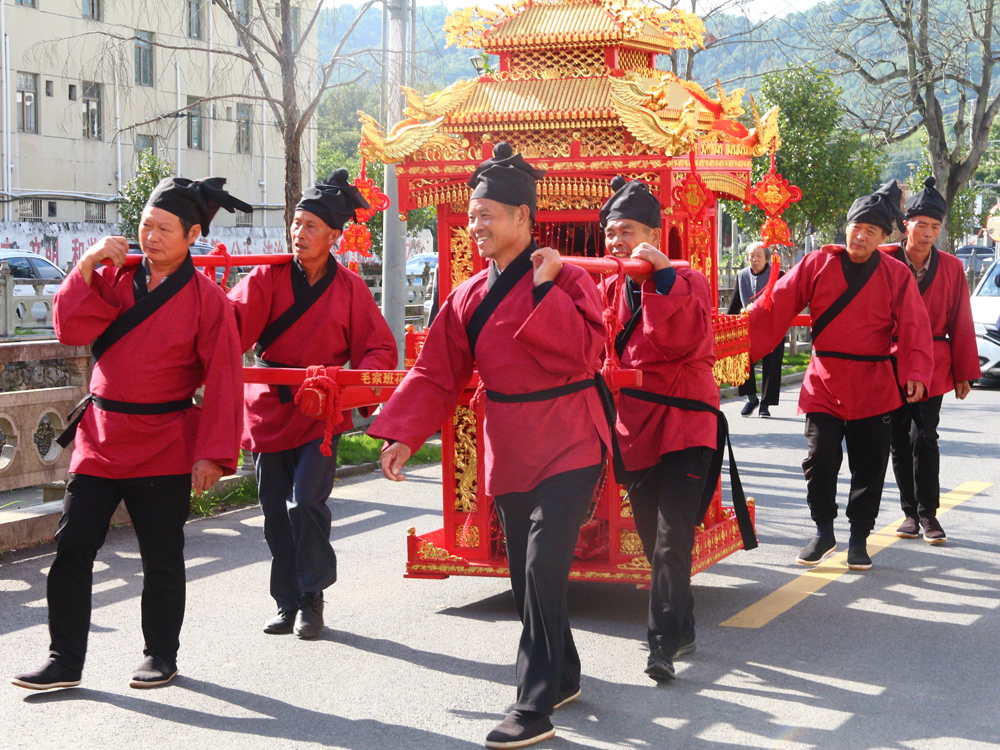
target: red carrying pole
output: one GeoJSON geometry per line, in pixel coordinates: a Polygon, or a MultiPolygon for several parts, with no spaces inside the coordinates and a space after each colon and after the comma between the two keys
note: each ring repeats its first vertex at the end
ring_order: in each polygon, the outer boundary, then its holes
{"type": "MultiPolygon", "coordinates": [[[[202,256],[198,255],[192,256],[193,264],[197,267],[204,267],[264,265],[278,265],[291,262],[294,256],[290,254],[256,254],[254,255],[208,255],[202,256]]],[[[145,257],[141,254],[130,253],[126,258],[125,265],[129,266],[138,265],[145,257]]],[[[111,265],[109,261],[104,261],[105,265],[111,265]]]]}
{"type": "MultiPolygon", "coordinates": [[[[561,262],[579,267],[591,274],[617,274],[619,269],[617,260],[606,258],[594,258],[571,256],[562,256],[561,262]]],[[[653,272],[651,264],[642,260],[627,258],[621,260],[626,274],[649,275],[653,272]]],[[[690,265],[687,261],[677,260],[670,260],[674,268],[690,269],[690,265]]]]}

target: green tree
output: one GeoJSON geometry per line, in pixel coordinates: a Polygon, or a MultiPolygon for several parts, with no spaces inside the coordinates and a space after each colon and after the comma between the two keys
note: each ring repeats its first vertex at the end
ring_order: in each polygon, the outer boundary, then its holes
{"type": "MultiPolygon", "coordinates": [[[[776,105],[780,107],[779,128],[783,145],[776,155],[775,164],[777,172],[802,190],[803,197],[781,215],[791,229],[792,240],[799,249],[804,246],[806,235],[814,232],[830,242],[843,227],[849,207],[858,196],[871,191],[878,182],[884,159],[882,152],[871,140],[856,131],[841,127],[845,112],[838,98],[840,94],[829,73],[810,66],[771,73],[764,76],[761,89],[761,101],[758,105],[762,112],[776,105]]],[[[743,232],[759,237],[761,225],[766,218],[762,210],[755,208],[747,212],[740,211],[738,206],[731,206],[743,232]]],[[[751,178],[755,182],[763,178],[770,169],[769,159],[761,158],[755,163],[751,178]]]]}
{"type": "Polygon", "coordinates": [[[152,191],[161,180],[174,174],[174,164],[168,160],[159,158],[150,150],[140,152],[138,166],[135,177],[123,186],[121,191],[122,199],[118,206],[120,220],[119,231],[126,237],[134,239],[138,237],[138,228],[142,212],[152,191]]]}

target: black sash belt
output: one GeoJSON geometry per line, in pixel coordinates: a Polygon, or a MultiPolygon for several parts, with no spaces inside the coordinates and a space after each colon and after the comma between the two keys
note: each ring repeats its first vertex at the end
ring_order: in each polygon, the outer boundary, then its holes
{"type": "Polygon", "coordinates": [[[592,387],[596,387],[597,383],[595,379],[592,378],[553,388],[518,394],[505,394],[486,389],[487,398],[495,402],[506,403],[535,402],[549,400],[585,390],[592,387]]]}
{"type": "Polygon", "coordinates": [[[67,428],[57,437],[56,442],[65,449],[75,437],[76,431],[88,408],[92,404],[104,411],[138,415],[159,415],[182,411],[192,407],[194,403],[191,398],[166,402],[148,403],[128,402],[113,400],[89,394],[81,400],[69,415],[67,428]]]}
{"type": "Polygon", "coordinates": [[[815,356],[834,358],[856,361],[867,362],[878,362],[889,361],[894,358],[890,355],[867,355],[833,351],[817,351],[813,351],[815,356]]]}
{"type": "MultiPolygon", "coordinates": [[[[299,369],[305,369],[299,366],[292,365],[266,360],[255,354],[254,359],[257,367],[268,368],[299,369]]],[[[290,403],[295,399],[290,386],[286,385],[278,385],[276,386],[280,403],[285,404],[290,403]]]]}
{"type": "Polygon", "coordinates": [[[723,412],[702,401],[670,396],[629,388],[622,388],[620,393],[640,400],[691,411],[709,412],[717,415],[717,444],[697,516],[698,524],[702,523],[715,491],[715,487],[721,472],[724,446],[728,448],[729,466],[733,504],[743,543],[744,549],[748,550],[756,548],[758,544],[729,438],[728,422],[723,412]]]}
{"type": "MultiPolygon", "coordinates": [[[[932,336],[933,341],[950,341],[948,334],[943,336],[932,336]]],[[[891,338],[894,343],[898,342],[898,337],[895,336],[891,338]]]]}

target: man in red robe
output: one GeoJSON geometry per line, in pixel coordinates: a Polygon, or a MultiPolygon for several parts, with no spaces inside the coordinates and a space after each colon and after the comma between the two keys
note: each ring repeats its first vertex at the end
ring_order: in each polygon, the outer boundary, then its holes
{"type": "Polygon", "coordinates": [[[937,428],[944,394],[954,390],[957,399],[964,399],[972,389],[970,383],[981,375],[968,287],[963,264],[959,259],[934,247],[948,206],[931,176],[924,183],[925,187],[906,202],[906,236],[900,244],[881,248],[908,267],[915,279],[930,320],[934,351],[934,367],[926,401],[904,405],[892,414],[892,464],[906,520],[897,530],[897,536],[916,539],[922,532],[924,540],[932,544],[942,544],[947,537],[936,516],[940,497],[939,473],[940,459],[937,428]]]}
{"type": "Polygon", "coordinates": [[[803,462],[809,508],[818,531],[796,557],[800,565],[815,566],[835,551],[834,519],[837,515],[836,486],[843,455],[841,445],[846,438],[852,484],[846,511],[850,526],[847,566],[858,571],[872,568],[866,542],[877,518],[889,455],[891,413],[905,402],[911,404],[921,401],[931,380],[933,365],[930,325],[915,282],[905,265],[877,249],[894,227],[901,224],[901,191],[893,180],[871,195],[856,200],[847,216],[847,247],[831,246],[807,255],[778,281],[769,300],[754,302],[749,313],[752,361],[773,350],[778,341],[785,335],[793,318],[809,304],[813,319],[813,352],[800,393],[798,412],[806,415],[807,458],[803,462]],[[894,355],[891,350],[893,338],[898,340],[894,355]]]}
{"type": "Polygon", "coordinates": [[[189,513],[191,491],[205,492],[225,473],[236,471],[242,417],[242,372],[235,318],[223,291],[209,278],[195,271],[188,248],[202,234],[206,234],[218,208],[253,210],[221,189],[225,179],[167,178],[156,187],[141,216],[139,232],[143,263],[125,267],[129,243],[123,236],[106,237],[90,248],[64,280],[54,300],[55,331],[62,344],[91,345],[95,361],[89,395],[59,441],[65,448],[76,434],[63,513],[56,536],[57,551],[48,576],[50,658],[40,669],[14,677],[13,685],[36,690],[80,685],[90,623],[93,564],[118,504],[124,500],[136,533],[143,565],[142,624],[145,659],[132,676],[131,687],[148,688],[166,684],[176,676],[179,638],[185,607],[184,525],[189,513]],[[200,409],[191,399],[202,384],[206,385],[200,409]]]}
{"type": "MultiPolygon", "coordinates": [[[[397,362],[396,341],[363,279],[336,261],[331,251],[346,221],[369,204],[341,168],[305,192],[296,209],[291,230],[294,259],[290,264],[258,266],[230,291],[241,335],[242,351],[253,347],[257,366],[304,368],[311,365],[342,366],[349,362],[354,369],[395,369],[397,362]]],[[[295,633],[305,639],[318,637],[323,628],[323,591],[337,581],[336,556],[330,541],[331,513],[327,505],[334,483],[339,435],[353,426],[350,411],[342,413],[327,455],[321,450],[326,422],[308,417],[296,406],[290,387],[255,384],[246,386],[244,448],[253,452],[264,524],[264,534],[272,555],[270,592],[277,605],[277,614],[263,625],[267,634],[295,633]]]]}
{"type": "Polygon", "coordinates": [[[512,590],[523,626],[516,665],[518,689],[514,710],[487,736],[486,747],[522,747],[542,741],[556,733],[549,718],[552,710],[580,694],[580,663],[569,625],[567,606],[568,577],[579,532],[594,493],[610,432],[595,380],[605,335],[597,286],[583,270],[562,263],[556,250],[537,247],[531,236],[536,207],[535,182],[545,174],[531,167],[505,143],[499,143],[470,179],[469,229],[488,267],[458,287],[444,302],[415,364],[368,431],[370,435],[390,441],[381,457],[384,476],[400,482],[405,461],[453,414],[457,399],[477,367],[484,386],[485,494],[492,496],[505,534],[512,590]]]}
{"type": "MultiPolygon", "coordinates": [[[[615,476],[628,490],[634,521],[652,570],[648,622],[649,653],[645,673],[659,682],[675,679],[674,659],[695,651],[694,611],[690,583],[695,527],[703,521],[702,500],[715,490],[719,470],[712,471],[718,440],[719,391],[712,372],[715,363],[711,287],[703,274],[689,269],[676,269],[659,249],[662,220],[660,204],[641,181],[617,177],[610,183],[615,192],[599,212],[608,254],[648,261],[655,271],[649,279],[626,278],[618,313],[626,323],[615,344],[622,366],[642,370],[642,390],[623,388],[618,402],[617,439],[626,476],[615,476]],[[703,404],[707,408],[695,412],[687,401],[703,404]]],[[[607,280],[608,299],[615,299],[616,277],[607,280]]]]}

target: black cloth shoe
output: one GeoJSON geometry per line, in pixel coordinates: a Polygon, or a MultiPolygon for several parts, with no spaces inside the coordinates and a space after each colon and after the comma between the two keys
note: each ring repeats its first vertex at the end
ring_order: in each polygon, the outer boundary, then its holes
{"type": "Polygon", "coordinates": [[[324,628],[323,612],[324,604],[321,593],[308,593],[303,595],[299,602],[294,628],[295,635],[302,639],[312,639],[318,637],[324,628]]]}
{"type": "Polygon", "coordinates": [[[485,744],[487,748],[501,749],[526,747],[538,743],[555,736],[555,730],[548,716],[532,712],[513,710],[487,736],[485,744]]]}
{"type": "Polygon", "coordinates": [[[901,525],[897,528],[896,533],[897,537],[904,538],[918,538],[920,529],[917,518],[907,517],[901,525]]]}
{"type": "Polygon", "coordinates": [[[759,404],[759,400],[755,398],[754,400],[749,400],[741,410],[741,416],[746,417],[750,417],[759,404]]]}
{"type": "Polygon", "coordinates": [[[50,658],[46,663],[36,670],[14,676],[11,680],[11,684],[22,688],[34,690],[45,690],[59,688],[69,688],[79,686],[81,682],[81,670],[72,669],[59,665],[55,660],[50,658]]]}
{"type": "Polygon", "coordinates": [[[762,404],[759,409],[758,413],[760,418],[770,418],[771,415],[767,404],[762,404]]]}
{"type": "Polygon", "coordinates": [[[157,687],[168,684],[179,674],[176,664],[156,655],[151,655],[146,657],[142,663],[134,672],[129,684],[131,688],[144,689],[157,687]]]}
{"type": "Polygon", "coordinates": [[[834,537],[826,537],[817,535],[810,540],[801,550],[796,560],[799,564],[810,566],[814,566],[819,564],[823,560],[836,552],[836,542],[834,537]]]}
{"type": "Polygon", "coordinates": [[[557,697],[557,701],[553,707],[553,710],[557,709],[575,700],[580,697],[582,691],[579,685],[561,689],[557,697]]]}
{"type": "Polygon", "coordinates": [[[866,540],[862,540],[852,538],[849,544],[847,559],[847,565],[850,570],[868,570],[872,568],[872,562],[866,548],[866,540]]]}
{"type": "Polygon", "coordinates": [[[657,682],[667,682],[673,680],[676,674],[672,659],[664,648],[658,647],[651,652],[648,658],[645,673],[657,682]]]}
{"type": "Polygon", "coordinates": [[[674,655],[674,659],[694,653],[696,649],[695,637],[693,633],[686,636],[681,636],[680,643],[674,655]]]}
{"type": "Polygon", "coordinates": [[[296,618],[297,610],[293,609],[288,611],[279,611],[277,615],[268,620],[263,627],[263,632],[270,634],[285,634],[292,633],[294,628],[296,618]]]}
{"type": "Polygon", "coordinates": [[[946,535],[940,523],[936,517],[920,518],[920,524],[923,530],[923,539],[930,544],[943,544],[946,540],[946,535]]]}

